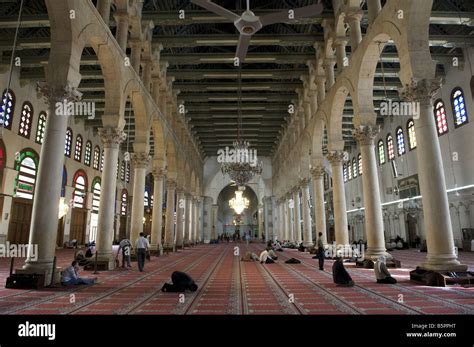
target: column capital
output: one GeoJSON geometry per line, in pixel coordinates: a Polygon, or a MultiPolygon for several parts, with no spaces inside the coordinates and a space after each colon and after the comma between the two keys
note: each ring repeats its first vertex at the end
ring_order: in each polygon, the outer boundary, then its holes
{"type": "Polygon", "coordinates": [[[83,94],[77,90],[77,87],[72,86],[69,82],[63,86],[52,86],[48,83],[44,82],[37,82],[37,91],[43,98],[46,104],[50,105],[54,105],[59,102],[75,102],[81,100],[83,94]]]}
{"type": "Polygon", "coordinates": [[[323,177],[326,171],[324,166],[322,165],[317,165],[319,166],[311,167],[310,169],[310,173],[314,180],[315,180],[319,179],[323,177]]]}
{"type": "Polygon", "coordinates": [[[177,184],[175,180],[173,179],[168,178],[166,181],[167,189],[169,190],[173,189],[172,190],[176,189],[177,184]]]}
{"type": "Polygon", "coordinates": [[[153,176],[155,181],[158,180],[162,180],[166,175],[167,174],[167,170],[163,168],[154,168],[152,171],[153,176]]]}
{"type": "Polygon", "coordinates": [[[333,44],[334,48],[336,46],[342,45],[340,46],[346,46],[348,42],[348,38],[345,36],[336,36],[334,40],[333,44]]]}
{"type": "Polygon", "coordinates": [[[332,164],[339,164],[343,162],[347,161],[347,153],[344,151],[331,151],[327,156],[328,161],[332,164]]]}
{"type": "Polygon", "coordinates": [[[132,154],[132,159],[133,163],[136,168],[147,168],[151,158],[148,153],[144,152],[136,152],[132,154]]]}
{"type": "Polygon", "coordinates": [[[380,126],[362,125],[357,128],[353,130],[353,137],[362,145],[369,145],[373,144],[374,139],[378,134],[380,130],[380,126]]]}
{"type": "Polygon", "coordinates": [[[299,192],[300,188],[300,186],[298,185],[294,185],[296,186],[292,187],[291,192],[292,194],[296,194],[295,193],[299,192]]]}
{"type": "Polygon", "coordinates": [[[307,178],[302,178],[299,182],[301,189],[305,189],[307,188],[309,183],[309,179],[307,178]]]}
{"type": "Polygon", "coordinates": [[[413,101],[430,101],[437,92],[441,87],[442,83],[442,78],[424,79],[418,79],[412,78],[410,83],[399,89],[399,93],[400,97],[404,100],[413,101]]]}
{"type": "Polygon", "coordinates": [[[363,16],[364,12],[359,8],[353,8],[347,7],[349,8],[344,9],[345,15],[345,22],[349,22],[347,23],[358,21],[356,22],[360,22],[363,16]]]}
{"type": "Polygon", "coordinates": [[[108,127],[104,127],[106,128],[99,128],[98,131],[99,135],[104,146],[105,147],[117,147],[127,138],[127,134],[120,128],[108,127]]]}
{"type": "Polygon", "coordinates": [[[334,67],[334,66],[336,63],[336,59],[333,57],[329,57],[324,59],[324,66],[327,67],[334,67]]]}

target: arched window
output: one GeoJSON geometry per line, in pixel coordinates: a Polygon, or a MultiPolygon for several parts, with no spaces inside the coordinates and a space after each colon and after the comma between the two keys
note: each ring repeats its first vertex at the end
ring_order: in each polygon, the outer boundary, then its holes
{"type": "Polygon", "coordinates": [[[363,174],[362,163],[362,158],[360,152],[358,155],[358,165],[359,175],[361,176],[363,174]]]}
{"type": "Polygon", "coordinates": [[[73,180],[73,186],[74,190],[73,195],[73,208],[85,208],[86,204],[87,192],[87,176],[83,170],[78,170],[75,174],[73,180]]]}
{"type": "Polygon", "coordinates": [[[66,156],[70,158],[71,157],[71,153],[72,139],[73,133],[71,128],[67,128],[66,132],[65,143],[65,150],[64,152],[66,156]]]}
{"type": "Polygon", "coordinates": [[[75,148],[74,159],[79,162],[81,162],[82,153],[82,149],[83,139],[81,135],[77,135],[76,139],[75,148]]]}
{"type": "Polygon", "coordinates": [[[386,160],[385,153],[385,148],[383,140],[379,140],[378,145],[378,151],[379,165],[383,165],[384,164],[386,160]]]}
{"type": "Polygon", "coordinates": [[[393,137],[389,134],[388,133],[386,141],[387,143],[387,148],[388,160],[393,160],[395,156],[394,151],[393,137]]]}
{"type": "Polygon", "coordinates": [[[15,196],[19,198],[29,199],[31,200],[33,199],[35,187],[37,170],[38,166],[38,155],[34,150],[30,149],[26,149],[21,152],[19,157],[15,164],[15,168],[18,172],[15,184],[15,196]]]}
{"type": "Polygon", "coordinates": [[[352,161],[353,177],[354,178],[356,178],[358,175],[358,164],[356,162],[356,158],[353,158],[352,161]]]}
{"type": "Polygon", "coordinates": [[[352,167],[351,163],[352,163],[349,159],[347,166],[348,176],[348,180],[352,180],[352,167]]]}
{"type": "Polygon", "coordinates": [[[36,134],[35,142],[39,144],[42,144],[44,140],[45,129],[46,125],[46,114],[43,110],[39,115],[38,120],[36,134]]]}
{"type": "Polygon", "coordinates": [[[455,128],[457,128],[463,125],[468,123],[468,116],[465,101],[464,94],[461,88],[458,87],[452,90],[451,99],[453,111],[455,128]]]}
{"type": "Polygon", "coordinates": [[[123,160],[120,167],[120,178],[123,182],[125,179],[126,161],[124,160],[123,160]]]}
{"type": "Polygon", "coordinates": [[[4,128],[11,130],[15,104],[15,96],[13,92],[14,91],[9,90],[7,96],[7,90],[5,90],[2,95],[3,95],[0,110],[0,125],[3,125],[4,128]]]}
{"type": "Polygon", "coordinates": [[[67,181],[67,173],[66,166],[63,166],[62,180],[61,191],[61,197],[65,197],[67,181]]]}
{"type": "Polygon", "coordinates": [[[401,127],[398,127],[396,131],[397,143],[397,151],[399,156],[405,154],[406,150],[404,137],[403,130],[401,127]]]}
{"type": "Polygon", "coordinates": [[[6,151],[5,146],[3,140],[0,139],[0,185],[2,181],[3,183],[3,178],[4,170],[6,163],[6,151]]]}
{"type": "Polygon", "coordinates": [[[93,194],[92,207],[92,213],[98,213],[99,211],[100,200],[101,190],[101,180],[99,177],[95,177],[93,181],[92,180],[92,185],[91,190],[93,194]]]}
{"type": "Polygon", "coordinates": [[[123,216],[126,216],[128,211],[128,193],[126,189],[124,189],[122,190],[121,199],[121,210],[120,214],[123,216]]]}
{"type": "Polygon", "coordinates": [[[94,150],[93,163],[93,169],[98,170],[99,168],[100,153],[100,149],[97,145],[94,150]]]}
{"type": "Polygon", "coordinates": [[[23,137],[29,139],[30,137],[32,124],[33,116],[33,106],[28,102],[24,102],[22,108],[20,121],[19,130],[18,134],[23,137]]]}
{"type": "Polygon", "coordinates": [[[120,160],[118,157],[117,161],[116,176],[117,180],[119,179],[120,165],[120,160]]]}
{"type": "Polygon", "coordinates": [[[417,145],[416,140],[416,135],[414,126],[414,122],[411,118],[407,123],[407,127],[408,139],[409,149],[411,150],[415,149],[417,145]]]}
{"type": "Polygon", "coordinates": [[[85,149],[84,164],[88,166],[90,166],[91,162],[91,159],[92,145],[91,141],[87,141],[85,149]]]}
{"type": "Polygon", "coordinates": [[[104,167],[104,154],[105,150],[106,149],[102,150],[100,162],[100,172],[102,172],[104,167]]]}
{"type": "Polygon", "coordinates": [[[144,198],[144,205],[145,209],[146,207],[150,207],[150,200],[149,187],[145,187],[144,198]]]}
{"type": "Polygon", "coordinates": [[[130,164],[131,163],[127,162],[126,167],[126,172],[125,179],[126,183],[129,183],[130,181],[130,164]]]}
{"type": "Polygon", "coordinates": [[[435,106],[434,111],[436,123],[437,128],[438,136],[440,136],[448,132],[448,127],[445,108],[443,101],[440,99],[435,102],[435,106]]]}
{"type": "Polygon", "coordinates": [[[348,178],[347,171],[347,166],[345,163],[343,166],[343,178],[344,182],[347,182],[348,178]]]}

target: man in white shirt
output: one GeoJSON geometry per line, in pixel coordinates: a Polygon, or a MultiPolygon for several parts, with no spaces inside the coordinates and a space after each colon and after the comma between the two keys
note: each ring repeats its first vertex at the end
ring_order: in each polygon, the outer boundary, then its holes
{"type": "Polygon", "coordinates": [[[138,266],[140,272],[143,272],[144,268],[145,259],[146,253],[150,246],[148,239],[145,237],[143,232],[141,232],[139,238],[136,243],[136,250],[138,266]]]}

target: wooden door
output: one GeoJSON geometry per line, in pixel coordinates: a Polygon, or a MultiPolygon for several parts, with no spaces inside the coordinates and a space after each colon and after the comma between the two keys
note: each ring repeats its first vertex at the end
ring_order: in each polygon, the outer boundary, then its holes
{"type": "Polygon", "coordinates": [[[122,240],[126,238],[127,222],[127,216],[120,216],[120,220],[119,237],[119,241],[122,240]]]}
{"type": "Polygon", "coordinates": [[[28,199],[14,198],[12,202],[12,206],[11,213],[8,236],[8,240],[10,243],[21,244],[27,244],[29,241],[29,234],[31,221],[32,207],[33,201],[28,199]]]}
{"type": "Polygon", "coordinates": [[[57,241],[56,242],[58,247],[63,247],[64,237],[64,224],[66,216],[65,216],[58,220],[57,239],[57,241]]]}
{"type": "Polygon", "coordinates": [[[86,226],[87,220],[87,209],[73,208],[72,211],[71,220],[70,235],[69,240],[77,240],[77,245],[84,245],[85,243],[86,226]]]}

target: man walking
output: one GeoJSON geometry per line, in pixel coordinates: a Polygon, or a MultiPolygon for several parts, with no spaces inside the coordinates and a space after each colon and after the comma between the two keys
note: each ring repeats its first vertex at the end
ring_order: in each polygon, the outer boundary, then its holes
{"type": "Polygon", "coordinates": [[[324,261],[325,257],[324,244],[322,238],[322,232],[319,232],[318,235],[318,240],[317,244],[318,248],[319,269],[322,270],[324,270],[324,261]]]}
{"type": "Polygon", "coordinates": [[[146,254],[150,246],[147,238],[145,237],[143,232],[141,232],[139,238],[136,243],[136,251],[138,266],[140,272],[143,272],[146,254]]]}

